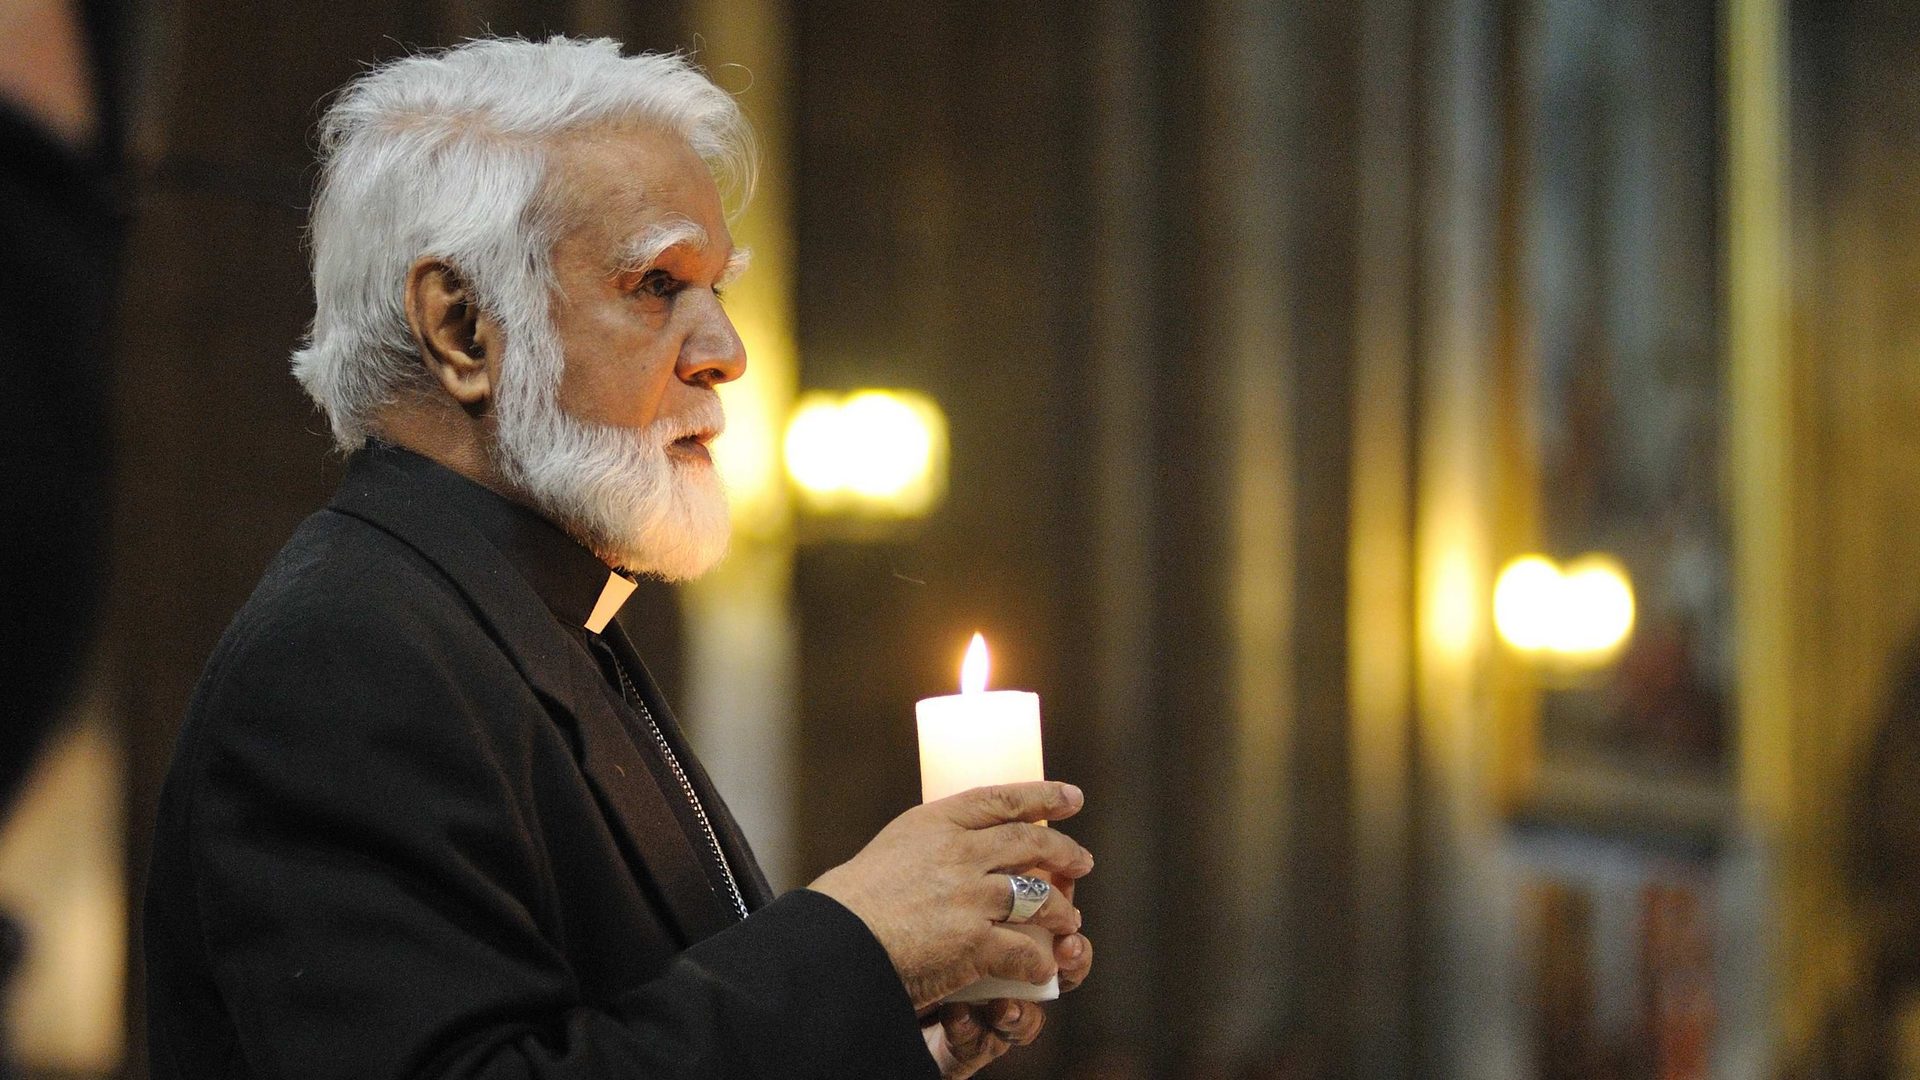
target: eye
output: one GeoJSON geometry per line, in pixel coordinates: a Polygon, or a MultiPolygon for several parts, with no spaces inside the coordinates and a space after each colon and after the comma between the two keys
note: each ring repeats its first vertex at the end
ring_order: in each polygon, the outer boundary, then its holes
{"type": "Polygon", "coordinates": [[[644,272],[634,290],[635,294],[660,299],[671,299],[686,287],[686,283],[666,270],[655,268],[644,272]]]}

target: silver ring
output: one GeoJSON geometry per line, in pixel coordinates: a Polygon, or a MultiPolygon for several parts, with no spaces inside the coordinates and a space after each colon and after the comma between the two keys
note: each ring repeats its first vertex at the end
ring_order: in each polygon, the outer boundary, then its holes
{"type": "Polygon", "coordinates": [[[1011,902],[1008,916],[1003,921],[1009,924],[1025,924],[1046,901],[1052,890],[1050,883],[1040,878],[1022,875],[1009,875],[1011,902]]]}

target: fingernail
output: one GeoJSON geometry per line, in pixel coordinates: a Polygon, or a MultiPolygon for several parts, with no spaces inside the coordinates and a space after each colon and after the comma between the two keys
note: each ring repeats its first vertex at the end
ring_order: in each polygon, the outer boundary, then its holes
{"type": "Polygon", "coordinates": [[[1083,924],[1083,915],[1079,909],[1073,908],[1074,924],[1074,928],[1077,932],[1083,924]]]}
{"type": "Polygon", "coordinates": [[[1068,939],[1066,949],[1070,959],[1078,959],[1084,951],[1085,946],[1083,939],[1076,935],[1068,939]]]}
{"type": "Polygon", "coordinates": [[[1078,786],[1071,784],[1062,784],[1061,789],[1061,794],[1068,804],[1076,808],[1084,805],[1084,793],[1078,786]]]}
{"type": "Polygon", "coordinates": [[[1023,1006],[1016,1004],[1007,1011],[1004,1022],[1006,1026],[1010,1027],[1018,1024],[1022,1018],[1024,1010],[1023,1006]]]}

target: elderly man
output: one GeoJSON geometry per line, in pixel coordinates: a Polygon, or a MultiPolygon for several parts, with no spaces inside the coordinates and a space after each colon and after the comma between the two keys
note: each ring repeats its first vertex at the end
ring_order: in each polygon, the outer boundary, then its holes
{"type": "Polygon", "coordinates": [[[192,702],[163,800],[145,910],[153,1075],[161,1079],[961,1077],[1040,1029],[1038,1004],[938,1005],[981,975],[1074,985],[1092,957],[1066,887],[1033,908],[1032,867],[1068,885],[1093,863],[1065,833],[1033,824],[1077,812],[1081,793],[1057,782],[978,790],[904,812],[859,853],[806,888],[773,898],[745,842],[613,616],[640,573],[681,580],[706,570],[724,550],[728,518],[707,445],[723,426],[715,385],[742,376],[746,358],[719,295],[746,260],[731,244],[718,178],[745,191],[752,175],[746,132],[734,102],[679,58],[620,55],[614,42],[486,40],[376,68],[346,89],[324,118],[322,177],[311,225],[317,317],[293,369],[353,457],[342,491],[294,534],[220,643],[192,702]],[[1004,924],[1029,920],[1050,932],[1036,939],[1004,924]]]}

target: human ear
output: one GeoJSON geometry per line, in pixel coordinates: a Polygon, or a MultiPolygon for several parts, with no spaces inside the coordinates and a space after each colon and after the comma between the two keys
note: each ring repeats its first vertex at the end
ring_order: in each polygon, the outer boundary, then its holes
{"type": "Polygon", "coordinates": [[[424,258],[413,263],[406,280],[405,297],[406,316],[424,366],[435,382],[465,409],[478,409],[490,399],[497,375],[497,361],[502,332],[495,321],[479,308],[470,286],[453,267],[438,259],[424,258]]]}

